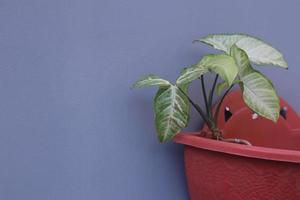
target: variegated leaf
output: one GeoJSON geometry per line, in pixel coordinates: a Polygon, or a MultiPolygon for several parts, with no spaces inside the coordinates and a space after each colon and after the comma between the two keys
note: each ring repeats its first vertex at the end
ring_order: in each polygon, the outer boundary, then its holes
{"type": "Polygon", "coordinates": [[[141,78],[141,79],[134,83],[133,88],[137,88],[153,86],[169,86],[170,84],[170,82],[159,77],[155,75],[148,75],[141,78]]]}
{"type": "MultiPolygon", "coordinates": [[[[185,95],[182,93],[178,87],[171,85],[166,87],[161,87],[157,93],[154,101],[155,115],[155,119],[156,127],[158,135],[159,142],[165,142],[170,140],[183,128],[187,125],[189,118],[189,102],[185,95]]],[[[187,87],[183,88],[187,90],[187,87]]]]}
{"type": "Polygon", "coordinates": [[[289,67],[284,59],[282,54],[276,49],[270,45],[255,37],[243,34],[212,34],[214,35],[209,35],[197,41],[199,41],[212,46],[217,49],[224,51],[229,54],[231,46],[235,44],[246,52],[249,57],[250,61],[256,64],[262,65],[269,64],[279,66],[285,68],[289,67]]]}
{"type": "Polygon", "coordinates": [[[279,116],[280,106],[278,97],[271,81],[259,72],[253,69],[250,63],[246,52],[234,45],[231,49],[231,54],[235,60],[237,65],[240,68],[239,73],[240,80],[243,84],[242,86],[243,94],[243,98],[248,107],[250,107],[253,111],[262,116],[275,122],[278,120],[279,116]]]}
{"type": "Polygon", "coordinates": [[[205,66],[201,65],[192,65],[194,66],[184,68],[180,75],[177,79],[176,83],[178,86],[185,85],[190,83],[194,80],[198,78],[202,75],[208,72],[207,68],[205,66]]]}
{"type": "Polygon", "coordinates": [[[228,85],[231,85],[234,80],[235,79],[238,72],[238,68],[236,65],[235,61],[231,56],[224,54],[215,54],[217,55],[210,54],[212,55],[207,55],[203,57],[201,61],[196,65],[200,66],[204,66],[208,69],[220,75],[224,81],[226,81],[228,85]]]}
{"type": "Polygon", "coordinates": [[[236,64],[238,67],[238,72],[239,76],[243,76],[254,71],[254,70],[251,65],[249,60],[248,56],[245,51],[241,49],[235,45],[233,45],[230,50],[230,54],[233,58],[235,60],[236,64]]]}
{"type": "Polygon", "coordinates": [[[254,111],[258,114],[262,116],[275,122],[278,121],[280,108],[279,99],[273,87],[270,83],[268,79],[265,78],[262,74],[257,71],[250,73],[242,77],[241,80],[243,83],[243,98],[246,104],[254,111]]]}
{"type": "Polygon", "coordinates": [[[235,78],[238,72],[238,69],[233,58],[231,56],[224,54],[220,54],[216,55],[207,55],[202,58],[199,63],[196,64],[191,67],[187,68],[186,67],[178,78],[176,82],[177,85],[180,85],[189,83],[198,78],[209,71],[213,71],[218,74],[226,81],[228,85],[231,85],[235,78]]]}

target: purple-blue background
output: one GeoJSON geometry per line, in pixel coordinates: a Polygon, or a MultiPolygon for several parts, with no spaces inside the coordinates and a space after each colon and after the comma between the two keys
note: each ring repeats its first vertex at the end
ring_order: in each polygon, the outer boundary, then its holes
{"type": "MultiPolygon", "coordinates": [[[[174,0],[72,0],[0,0],[0,168],[0,200],[92,200],[96,199],[111,200],[184,200],[188,198],[183,166],[182,147],[171,143],[161,146],[156,140],[153,122],[152,101],[155,89],[129,90],[130,85],[143,74],[155,73],[174,81],[183,66],[195,63],[204,53],[211,52],[210,48],[197,44],[191,44],[192,40],[210,33],[231,32],[245,32],[265,39],[283,52],[290,67],[289,71],[267,67],[263,70],[274,81],[279,93],[300,111],[299,68],[300,58],[299,53],[300,41],[299,14],[300,1],[270,1],[254,0],[250,1],[230,0],[225,1],[205,0],[180,1],[174,0]]],[[[189,130],[197,130],[201,121],[194,111],[189,130]]],[[[199,92],[194,84],[193,89],[193,98],[199,98],[199,92]]]]}

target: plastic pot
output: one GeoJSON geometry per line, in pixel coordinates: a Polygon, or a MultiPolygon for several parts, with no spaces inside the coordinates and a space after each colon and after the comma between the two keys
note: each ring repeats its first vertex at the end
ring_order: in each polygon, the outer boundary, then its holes
{"type": "MultiPolygon", "coordinates": [[[[249,110],[244,104],[241,98],[241,93],[237,91],[232,93],[225,99],[221,108],[222,114],[217,121],[226,138],[236,138],[245,139],[252,143],[253,146],[249,146],[238,144],[219,141],[204,137],[197,133],[183,133],[179,134],[174,138],[174,142],[185,145],[184,152],[184,158],[186,174],[189,192],[191,200],[284,200],[296,200],[300,199],[300,120],[297,114],[285,101],[281,99],[282,112],[278,123],[274,123],[268,120],[258,117],[249,110]]],[[[207,126],[202,129],[207,132],[207,126]]]]}

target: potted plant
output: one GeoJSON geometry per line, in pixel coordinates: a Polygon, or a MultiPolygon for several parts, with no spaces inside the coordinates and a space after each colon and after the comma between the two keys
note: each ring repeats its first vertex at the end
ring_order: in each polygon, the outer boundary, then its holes
{"type": "Polygon", "coordinates": [[[272,65],[288,69],[287,63],[280,52],[270,45],[257,38],[243,34],[216,34],[207,36],[194,42],[201,42],[222,51],[222,53],[205,55],[197,64],[184,68],[174,84],[155,75],[144,76],[132,86],[136,88],[151,86],[158,86],[159,88],[154,99],[155,121],[158,139],[162,143],[172,140],[185,145],[185,165],[191,199],[277,199],[300,199],[300,149],[300,133],[296,136],[290,136],[299,139],[292,149],[289,141],[278,139],[284,138],[298,128],[288,126],[286,121],[282,121],[287,108],[295,116],[288,120],[299,123],[299,118],[286,102],[278,97],[271,81],[264,75],[252,67],[251,63],[259,65],[272,65]],[[258,135],[251,132],[249,137],[238,130],[252,130],[256,125],[249,125],[247,116],[252,116],[252,120],[260,116],[258,123],[260,128],[254,132],[265,132],[269,135],[276,132],[283,137],[277,137],[277,145],[285,144],[284,149],[272,144],[272,136],[268,138],[271,145],[254,145],[260,140],[258,135]],[[190,106],[194,107],[205,122],[205,126],[201,133],[187,134],[179,134],[182,129],[187,126],[189,120],[190,106]],[[190,82],[200,79],[205,108],[202,108],[189,97],[188,92],[190,82]],[[236,121],[229,126],[224,126],[224,115],[219,114],[229,109],[226,105],[233,105],[238,104],[237,115],[229,121],[236,121]],[[216,73],[211,89],[207,93],[204,76],[208,73],[216,73]],[[213,100],[216,92],[220,97],[219,102],[213,107],[213,100]],[[228,92],[237,84],[240,88],[240,92],[228,92]],[[268,127],[272,127],[270,131],[266,131],[268,127]],[[218,82],[219,76],[223,81],[218,82]]]}

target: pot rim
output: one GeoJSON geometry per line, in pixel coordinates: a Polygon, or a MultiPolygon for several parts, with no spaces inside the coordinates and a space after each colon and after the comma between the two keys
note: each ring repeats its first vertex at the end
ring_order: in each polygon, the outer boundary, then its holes
{"type": "Polygon", "coordinates": [[[178,134],[174,137],[173,142],[202,149],[218,152],[253,158],[268,160],[277,161],[297,163],[300,163],[300,151],[295,150],[281,149],[265,147],[251,146],[244,145],[226,142],[216,140],[203,137],[199,136],[199,132],[183,132],[178,134]]]}

